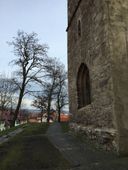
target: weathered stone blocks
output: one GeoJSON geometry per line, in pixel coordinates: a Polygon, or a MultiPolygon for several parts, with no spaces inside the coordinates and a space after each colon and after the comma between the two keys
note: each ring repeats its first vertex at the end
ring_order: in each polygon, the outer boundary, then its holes
{"type": "Polygon", "coordinates": [[[92,126],[95,128],[112,128],[117,130],[116,140],[118,153],[124,155],[128,155],[128,86],[128,0],[74,0],[68,0],[68,29],[67,27],[68,35],[68,67],[69,89],[69,105],[70,111],[74,116],[74,121],[83,126],[92,126]],[[91,104],[88,105],[79,109],[78,108],[78,90],[77,85],[78,73],[81,63],[85,63],[89,70],[90,82],[91,104]],[[81,24],[81,35],[78,34],[78,24],[79,20],[81,24]]]}

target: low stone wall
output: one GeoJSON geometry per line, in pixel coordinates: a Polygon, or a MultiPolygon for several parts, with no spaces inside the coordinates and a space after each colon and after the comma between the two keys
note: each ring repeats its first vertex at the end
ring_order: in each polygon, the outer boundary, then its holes
{"type": "Polygon", "coordinates": [[[107,151],[109,151],[116,150],[117,146],[116,145],[115,139],[117,134],[117,131],[115,129],[99,128],[95,128],[92,126],[84,126],[80,124],[74,123],[70,123],[70,128],[71,132],[75,133],[76,134],[80,134],[84,136],[82,137],[85,137],[90,140],[94,141],[97,146],[107,151]]]}

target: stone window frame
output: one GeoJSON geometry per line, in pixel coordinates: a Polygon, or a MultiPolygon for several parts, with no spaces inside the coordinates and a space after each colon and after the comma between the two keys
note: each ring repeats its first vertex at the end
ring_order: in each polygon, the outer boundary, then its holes
{"type": "Polygon", "coordinates": [[[90,79],[89,70],[86,64],[82,63],[79,68],[77,76],[77,95],[78,109],[80,109],[90,104],[91,104],[91,92],[90,79]]]}

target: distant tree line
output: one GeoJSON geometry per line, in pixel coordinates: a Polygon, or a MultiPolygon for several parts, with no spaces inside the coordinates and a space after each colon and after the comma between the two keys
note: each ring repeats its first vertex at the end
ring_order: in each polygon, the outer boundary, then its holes
{"type": "Polygon", "coordinates": [[[68,104],[67,81],[67,74],[64,65],[56,58],[52,58],[47,55],[48,47],[46,44],[40,44],[36,33],[32,33],[28,34],[23,31],[18,31],[17,36],[13,37],[13,41],[8,43],[13,47],[13,52],[16,57],[15,59],[11,61],[11,64],[17,66],[17,70],[13,74],[13,78],[10,79],[6,77],[1,77],[0,84],[0,109],[3,110],[8,108],[12,108],[14,102],[15,104],[15,110],[13,114],[13,118],[11,126],[14,126],[24,97],[26,94],[33,95],[35,98],[32,105],[40,110],[42,115],[45,112],[47,112],[47,120],[49,123],[50,115],[50,111],[52,107],[52,103],[56,104],[56,109],[58,113],[58,121],[60,121],[60,114],[61,110],[64,106],[68,104]],[[39,86],[38,90],[33,88],[35,84],[39,86]],[[15,92],[17,96],[17,101],[15,101],[14,96],[15,92]]]}

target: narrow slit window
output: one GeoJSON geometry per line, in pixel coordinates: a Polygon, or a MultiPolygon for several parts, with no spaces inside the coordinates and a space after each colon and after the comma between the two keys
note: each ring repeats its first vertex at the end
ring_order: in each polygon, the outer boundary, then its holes
{"type": "Polygon", "coordinates": [[[81,22],[82,21],[78,20],[78,35],[80,38],[81,34],[81,22]]]}

